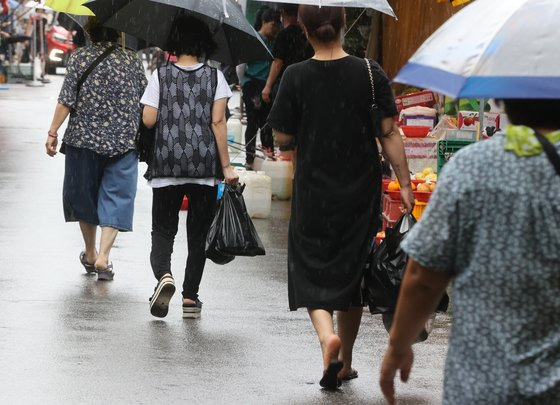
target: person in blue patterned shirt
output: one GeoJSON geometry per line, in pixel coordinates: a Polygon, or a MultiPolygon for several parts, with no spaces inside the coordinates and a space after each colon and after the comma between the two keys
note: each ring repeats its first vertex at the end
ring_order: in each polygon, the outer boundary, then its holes
{"type": "Polygon", "coordinates": [[[453,280],[453,321],[445,371],[443,403],[451,405],[489,404],[496,405],[544,405],[560,403],[560,203],[560,179],[534,132],[542,133],[558,152],[560,148],[560,100],[504,100],[505,109],[512,124],[504,133],[462,149],[444,167],[437,187],[419,223],[412,228],[401,248],[411,257],[405,273],[387,351],[382,364],[380,385],[389,403],[395,404],[394,378],[398,369],[403,382],[408,380],[413,361],[412,344],[429,316],[435,309],[449,282],[453,280]]]}

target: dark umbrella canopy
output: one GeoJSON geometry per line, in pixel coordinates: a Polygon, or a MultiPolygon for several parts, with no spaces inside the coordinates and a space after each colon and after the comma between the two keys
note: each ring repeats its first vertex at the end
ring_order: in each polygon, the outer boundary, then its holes
{"type": "Polygon", "coordinates": [[[175,18],[182,13],[187,13],[204,21],[209,27],[218,46],[215,53],[206,57],[230,65],[236,65],[251,61],[271,59],[271,55],[263,41],[247,20],[240,9],[229,0],[98,0],[86,4],[96,15],[104,25],[140,38],[163,49],[167,48],[169,36],[175,18]]]}
{"type": "MultiPolygon", "coordinates": [[[[59,24],[66,29],[70,31],[77,30],[78,27],[83,28],[87,22],[89,17],[87,16],[74,15],[60,12],[57,19],[59,24]]],[[[138,51],[149,47],[149,45],[143,40],[135,37],[129,34],[125,34],[125,46],[126,48],[134,51],[138,51]]]]}

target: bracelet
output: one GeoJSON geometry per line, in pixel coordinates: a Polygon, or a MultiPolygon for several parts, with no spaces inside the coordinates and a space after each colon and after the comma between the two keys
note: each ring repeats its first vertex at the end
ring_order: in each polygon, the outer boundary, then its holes
{"type": "Polygon", "coordinates": [[[48,133],[48,136],[53,138],[57,138],[58,136],[59,135],[54,135],[50,133],[48,133]]]}

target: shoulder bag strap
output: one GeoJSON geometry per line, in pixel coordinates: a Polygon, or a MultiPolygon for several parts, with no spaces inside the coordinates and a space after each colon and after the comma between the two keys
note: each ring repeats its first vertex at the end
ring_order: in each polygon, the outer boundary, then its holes
{"type": "Polygon", "coordinates": [[[364,58],[364,59],[366,63],[370,82],[372,95],[372,106],[371,104],[372,109],[377,109],[375,91],[373,76],[371,67],[370,62],[367,58],[364,58]]]}
{"type": "Polygon", "coordinates": [[[76,94],[78,95],[83,84],[93,70],[107,57],[117,48],[115,45],[111,45],[113,46],[108,47],[101,55],[97,57],[84,73],[82,75],[78,81],[77,86],[77,92],[76,94]]]}
{"type": "Polygon", "coordinates": [[[535,134],[538,140],[541,144],[548,158],[554,167],[558,175],[560,176],[560,156],[557,151],[555,147],[544,135],[539,132],[535,130],[535,134]]]}

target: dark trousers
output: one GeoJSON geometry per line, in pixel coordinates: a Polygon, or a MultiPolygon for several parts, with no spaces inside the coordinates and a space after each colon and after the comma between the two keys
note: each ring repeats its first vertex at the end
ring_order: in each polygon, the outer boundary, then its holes
{"type": "Polygon", "coordinates": [[[186,225],[187,229],[188,252],[182,296],[194,300],[198,298],[199,285],[201,280],[206,260],[205,249],[206,237],[214,216],[216,205],[217,188],[203,185],[187,184],[179,186],[171,186],[153,189],[152,222],[152,248],[150,258],[153,271],[155,276],[158,280],[166,273],[171,273],[171,255],[173,251],[174,239],[178,229],[179,212],[184,196],[188,197],[189,205],[186,225]]]}
{"type": "Polygon", "coordinates": [[[266,123],[271,107],[271,103],[265,103],[261,97],[261,93],[265,86],[265,82],[258,80],[251,80],[243,86],[243,101],[245,105],[247,114],[247,126],[245,134],[245,143],[247,154],[246,159],[247,163],[253,163],[255,154],[256,136],[260,128],[260,135],[263,148],[268,148],[273,150],[274,144],[272,130],[266,123]]]}

